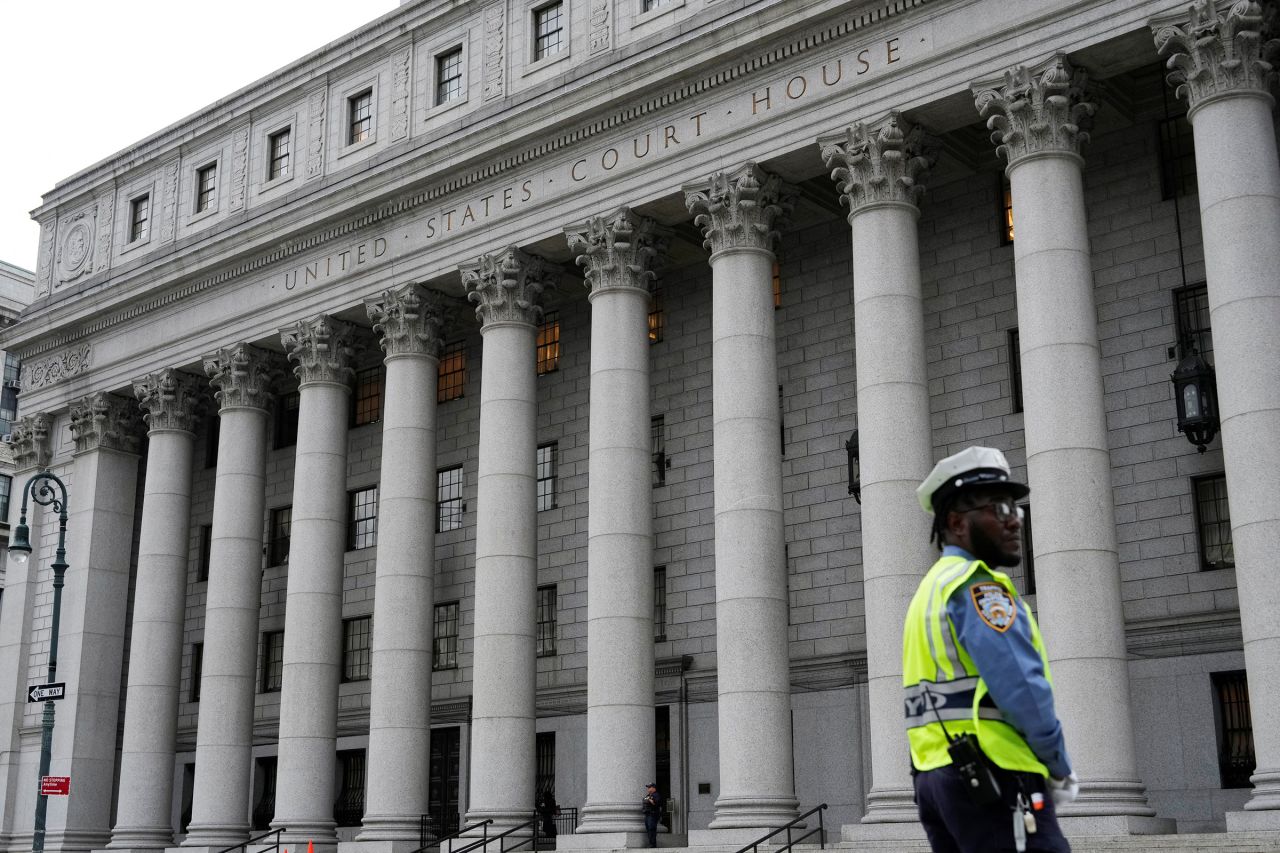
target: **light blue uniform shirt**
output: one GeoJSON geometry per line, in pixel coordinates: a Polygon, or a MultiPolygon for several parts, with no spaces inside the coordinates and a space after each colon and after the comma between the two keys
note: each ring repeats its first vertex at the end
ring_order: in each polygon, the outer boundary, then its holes
{"type": "MultiPolygon", "coordinates": [[[[980,567],[966,584],[956,590],[947,603],[947,612],[960,643],[970,656],[987,686],[989,694],[1001,711],[1005,719],[1021,733],[1035,754],[1055,778],[1070,775],[1071,769],[1060,723],[1055,712],[1052,687],[1046,677],[1041,658],[1032,641],[1029,618],[1015,619],[1010,627],[1003,632],[994,629],[982,619],[974,606],[968,590],[975,583],[992,581],[986,569],[980,567]]],[[[970,562],[977,559],[958,546],[946,545],[942,556],[962,558],[970,562]]],[[[1021,612],[1029,615],[1029,606],[1019,598],[1018,605],[1021,612]]]]}

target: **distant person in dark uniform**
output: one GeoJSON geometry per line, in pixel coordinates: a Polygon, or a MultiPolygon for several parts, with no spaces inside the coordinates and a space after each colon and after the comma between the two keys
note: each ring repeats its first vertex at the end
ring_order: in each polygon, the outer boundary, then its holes
{"type": "Polygon", "coordinates": [[[658,790],[656,783],[651,782],[646,787],[646,793],[642,801],[642,809],[645,827],[650,847],[655,849],[658,845],[657,840],[657,827],[663,812],[665,802],[663,796],[658,790]]]}
{"type": "Polygon", "coordinates": [[[554,838],[557,834],[555,818],[559,813],[559,807],[552,790],[548,788],[539,795],[535,808],[542,821],[542,832],[545,837],[554,838]]]}

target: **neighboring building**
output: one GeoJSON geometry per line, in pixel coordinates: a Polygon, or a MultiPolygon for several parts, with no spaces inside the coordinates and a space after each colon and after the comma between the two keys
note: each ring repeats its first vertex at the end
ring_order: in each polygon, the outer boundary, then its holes
{"type": "MultiPolygon", "coordinates": [[[[68,482],[70,516],[52,774],[71,777],[71,796],[50,798],[46,850],[225,847],[275,825],[289,847],[354,839],[416,848],[423,814],[439,829],[492,818],[491,832],[526,821],[539,789],[578,809],[577,848],[640,844],[642,785],[655,779],[674,802],[670,828],[694,845],[741,845],[821,802],[848,839],[918,839],[903,723],[900,626],[911,591],[936,556],[913,490],[939,457],[976,442],[1001,447],[1032,486],[1033,556],[1015,578],[1041,615],[1082,801],[1064,820],[1071,835],[1231,832],[1241,848],[1280,828],[1280,574],[1272,569],[1280,472],[1280,176],[1258,5],[1158,0],[1012,3],[995,0],[601,0],[481,3],[416,1],[55,186],[34,215],[42,227],[34,303],[0,341],[23,358],[15,489],[43,465],[68,482]],[[1222,432],[1200,452],[1180,434],[1171,373],[1192,350],[1216,368],[1222,432]],[[1174,93],[1164,63],[1192,77],[1174,93]]],[[[0,850],[31,849],[41,709],[24,698],[47,664],[55,523],[34,513],[32,560],[10,567],[0,631],[0,850]]]]}
{"type": "MultiPolygon", "coordinates": [[[[9,536],[8,511],[13,492],[14,459],[10,443],[12,428],[17,416],[20,366],[20,359],[16,352],[0,351],[0,357],[3,361],[3,373],[0,377],[0,436],[6,436],[0,444],[0,546],[7,547],[9,536]]],[[[32,302],[34,294],[34,273],[0,260],[0,328],[5,328],[14,322],[22,310],[32,302]]],[[[0,565],[0,592],[3,586],[4,567],[0,565]]]]}

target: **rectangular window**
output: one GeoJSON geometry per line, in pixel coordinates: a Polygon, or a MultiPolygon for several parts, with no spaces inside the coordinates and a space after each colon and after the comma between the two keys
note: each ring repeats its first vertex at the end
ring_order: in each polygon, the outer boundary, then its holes
{"type": "Polygon", "coordinates": [[[354,491],[349,493],[347,550],[358,550],[375,546],[377,540],[378,486],[374,486],[354,491]]]}
{"type": "Polygon", "coordinates": [[[450,602],[436,605],[434,609],[433,648],[433,670],[443,670],[457,668],[459,606],[459,602],[450,602]]]}
{"type": "Polygon", "coordinates": [[[131,201],[130,206],[129,243],[146,240],[149,235],[149,195],[143,195],[131,201]]]}
{"type": "Polygon", "coordinates": [[[996,178],[997,215],[999,226],[1000,245],[1011,245],[1014,240],[1013,204],[1011,186],[1005,174],[1001,173],[996,178]]]}
{"type": "Polygon", "coordinates": [[[1009,369],[1013,412],[1024,412],[1024,407],[1020,353],[1020,340],[1019,329],[1015,327],[1008,331],[1007,338],[1009,369]]]}
{"type": "Polygon", "coordinates": [[[197,582],[208,581],[209,577],[211,559],[212,525],[202,525],[199,529],[199,551],[197,573],[197,582]]]}
{"type": "Polygon", "coordinates": [[[464,341],[457,341],[444,346],[440,356],[438,371],[437,403],[442,403],[463,397],[465,382],[466,350],[464,341]]]}
{"type": "Polygon", "coordinates": [[[200,701],[200,691],[202,676],[203,643],[192,644],[190,673],[191,677],[189,689],[189,701],[194,702],[200,701]]]}
{"type": "Polygon", "coordinates": [[[12,488],[12,477],[8,475],[0,475],[0,522],[4,522],[8,519],[12,488]]]}
{"type": "Polygon", "coordinates": [[[269,565],[274,566],[287,565],[289,556],[291,528],[291,505],[271,510],[270,517],[268,560],[269,565]]]}
{"type": "Polygon", "coordinates": [[[1180,288],[1173,291],[1174,296],[1178,350],[1175,354],[1179,359],[1188,355],[1194,350],[1209,364],[1213,365],[1213,343],[1207,289],[1207,284],[1202,283],[1180,288]]]}
{"type": "Polygon", "coordinates": [[[205,468],[213,468],[217,466],[218,450],[220,439],[220,417],[216,414],[211,414],[206,420],[205,451],[205,468]]]}
{"type": "Polygon", "coordinates": [[[668,466],[668,462],[665,450],[665,436],[664,415],[651,416],[651,449],[654,468],[653,485],[658,486],[665,485],[665,472],[668,466]]]}
{"type": "Polygon", "coordinates": [[[463,470],[462,466],[439,470],[437,474],[437,532],[445,532],[461,528],[463,524],[463,509],[462,492],[463,470]]]}
{"type": "Polygon", "coordinates": [[[534,10],[534,61],[560,53],[564,47],[563,36],[563,2],[556,2],[534,10]]]}
{"type": "Polygon", "coordinates": [[[1211,674],[1214,691],[1221,784],[1223,788],[1249,788],[1256,765],[1247,677],[1244,670],[1211,674]]]}
{"type": "Polygon", "coordinates": [[[663,290],[659,288],[653,291],[651,295],[651,304],[648,316],[648,335],[651,343],[662,342],[665,329],[665,314],[663,304],[663,290]]]}
{"type": "Polygon", "coordinates": [[[538,792],[555,791],[555,732],[540,732],[535,734],[535,756],[536,772],[535,787],[538,792]]]}
{"type": "Polygon", "coordinates": [[[1166,200],[1198,193],[1198,187],[1192,126],[1184,114],[1158,122],[1162,198],[1166,200]]]}
{"type": "Polygon", "coordinates": [[[666,566],[659,566],[654,569],[654,622],[655,642],[662,642],[666,641],[667,612],[666,607],[666,566]]]}
{"type": "Polygon", "coordinates": [[[338,751],[337,756],[338,769],[341,782],[334,808],[334,817],[338,827],[349,827],[361,825],[365,809],[366,755],[363,749],[338,751]]]}
{"type": "Polygon", "coordinates": [[[19,387],[19,380],[21,360],[14,352],[6,352],[5,355],[3,377],[3,385],[6,387],[11,387],[15,388],[19,387]]]}
{"type": "Polygon", "coordinates": [[[370,679],[371,643],[371,616],[343,620],[343,670],[342,679],[345,683],[370,679]]]}
{"type": "Polygon", "coordinates": [[[782,302],[781,297],[781,276],[780,263],[775,261],[772,266],[771,280],[773,299],[773,303],[775,310],[781,307],[782,302]]]}
{"type": "Polygon", "coordinates": [[[536,455],[536,474],[537,478],[536,489],[538,511],[556,508],[557,446],[555,442],[537,447],[536,455]]]}
{"type": "Polygon", "coordinates": [[[540,657],[555,656],[556,650],[557,589],[555,585],[537,587],[536,655],[540,657]]]}
{"type": "Polygon", "coordinates": [[[1030,503],[1020,505],[1023,513],[1021,534],[1022,554],[1022,560],[1021,565],[1024,582],[1021,595],[1031,595],[1036,594],[1036,581],[1034,563],[1034,546],[1031,507],[1030,503]]]}
{"type": "Polygon", "coordinates": [[[1215,474],[1192,479],[1192,487],[1195,501],[1201,570],[1209,570],[1235,567],[1226,478],[1224,474],[1215,474]]]}
{"type": "Polygon", "coordinates": [[[643,0],[642,9],[646,12],[671,5],[674,0],[643,0]]]}
{"type": "Polygon", "coordinates": [[[18,388],[8,385],[0,387],[0,434],[12,433],[12,424],[16,420],[18,388]]]}
{"type": "Polygon", "coordinates": [[[280,449],[295,445],[297,441],[300,410],[300,392],[292,391],[277,396],[275,402],[274,437],[274,449],[280,449]]]}
{"type": "Polygon", "coordinates": [[[354,144],[370,138],[372,133],[372,90],[366,90],[348,98],[348,145],[354,144]]]}
{"type": "Polygon", "coordinates": [[[196,201],[195,212],[199,213],[211,209],[216,196],[217,182],[217,163],[212,163],[196,171],[196,201]]]}
{"type": "Polygon", "coordinates": [[[282,631],[263,633],[263,655],[261,693],[279,692],[282,686],[284,635],[282,631]]]}
{"type": "Polygon", "coordinates": [[[385,373],[383,365],[378,365],[357,372],[355,376],[355,392],[353,396],[353,405],[352,426],[360,426],[375,423],[381,418],[385,373]]]}
{"type": "Polygon", "coordinates": [[[287,128],[272,134],[268,138],[268,151],[269,157],[267,179],[272,180],[288,177],[290,168],[291,128],[287,128]]]}
{"type": "Polygon", "coordinates": [[[276,794],[277,768],[277,756],[263,756],[255,759],[255,788],[257,788],[257,780],[261,780],[261,794],[255,804],[252,814],[252,826],[255,831],[268,830],[274,817],[276,794]]]}
{"type": "Polygon", "coordinates": [[[440,105],[461,98],[463,93],[462,82],[462,48],[458,47],[437,57],[436,62],[436,104],[440,105]]]}
{"type": "Polygon", "coordinates": [[[560,326],[558,318],[558,312],[549,312],[545,316],[537,334],[537,374],[542,375],[557,370],[560,354],[560,326]]]}

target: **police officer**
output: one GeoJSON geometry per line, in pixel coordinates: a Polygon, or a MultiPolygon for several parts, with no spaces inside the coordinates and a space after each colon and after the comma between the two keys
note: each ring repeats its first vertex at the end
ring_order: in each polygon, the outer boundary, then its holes
{"type": "Polygon", "coordinates": [[[1055,709],[1047,655],[1036,621],[1002,569],[1020,564],[1022,512],[1015,502],[1029,493],[1029,486],[1013,481],[1004,455],[994,448],[971,447],[940,461],[916,492],[922,508],[934,516],[932,539],[943,552],[921,583],[909,607],[904,629],[904,677],[906,717],[919,815],[935,853],[986,853],[1022,850],[1065,852],[1071,850],[1057,822],[1054,806],[1073,801],[1078,790],[1055,709]]]}

